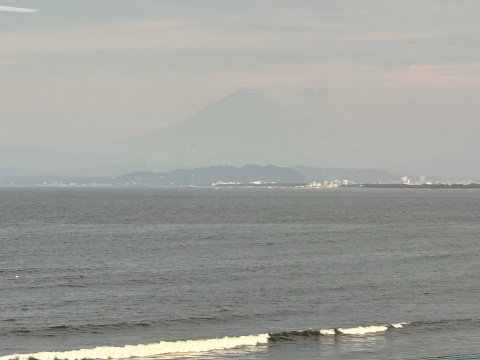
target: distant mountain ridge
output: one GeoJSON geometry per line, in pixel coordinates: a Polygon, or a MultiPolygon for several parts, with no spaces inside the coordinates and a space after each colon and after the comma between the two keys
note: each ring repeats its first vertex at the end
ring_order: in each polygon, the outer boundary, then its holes
{"type": "Polygon", "coordinates": [[[161,173],[149,172],[138,172],[117,176],[114,180],[119,183],[124,184],[150,185],[167,186],[171,185],[178,186],[199,186],[210,185],[213,183],[235,183],[246,184],[255,182],[276,183],[302,183],[306,182],[306,178],[294,170],[271,165],[267,166],[250,165],[246,165],[242,167],[226,166],[205,167],[193,169],[181,169],[170,172],[161,173]]]}
{"type": "Polygon", "coordinates": [[[271,165],[267,166],[247,165],[239,168],[232,166],[218,166],[189,169],[180,169],[168,172],[156,172],[148,171],[134,172],[111,177],[100,177],[90,176],[86,177],[46,174],[18,171],[11,169],[0,170],[0,185],[16,185],[69,184],[88,185],[98,184],[119,186],[128,185],[159,186],[207,186],[217,182],[246,184],[254,182],[293,184],[291,183],[306,183],[306,178],[295,170],[271,165]]]}
{"type": "Polygon", "coordinates": [[[383,152],[374,148],[374,139],[363,139],[347,124],[339,125],[337,121],[322,113],[315,114],[312,119],[303,119],[301,113],[291,113],[263,95],[247,89],[240,89],[182,121],[162,130],[116,142],[86,145],[78,153],[19,147],[0,146],[0,169],[9,167],[9,171],[0,172],[0,183],[33,181],[36,175],[48,176],[50,180],[61,177],[67,179],[100,178],[141,171],[164,172],[180,169],[190,169],[213,166],[219,164],[231,164],[238,166],[253,164],[264,166],[271,164],[292,169],[302,174],[309,181],[351,180],[357,183],[372,183],[398,181],[404,176],[415,179],[424,174],[429,180],[480,180],[475,174],[475,153],[472,151],[470,161],[462,161],[467,157],[457,157],[453,154],[434,152],[436,158],[417,156],[412,150],[408,161],[395,165],[385,153],[383,163],[385,168],[395,172],[402,171],[400,175],[385,171],[370,169],[351,169],[349,164],[359,163],[348,159],[365,159],[364,166],[377,167],[368,156],[370,151],[383,152]],[[308,166],[289,166],[293,164],[300,164],[308,166]],[[432,173],[422,169],[435,169],[432,173]],[[17,169],[17,174],[12,173],[13,169],[17,169]]]}
{"type": "MultiPolygon", "coordinates": [[[[226,165],[187,169],[178,169],[171,171],[156,172],[143,170],[125,173],[112,176],[79,175],[71,174],[59,174],[26,170],[13,168],[0,168],[0,185],[6,186],[11,185],[40,185],[45,184],[62,185],[101,185],[124,186],[128,185],[151,186],[204,186],[216,183],[248,184],[255,182],[286,184],[304,184],[313,182],[317,183],[347,180],[351,183],[361,184],[400,183],[401,175],[381,170],[371,169],[319,168],[297,165],[288,167],[251,165],[239,167],[226,165]]],[[[431,177],[429,181],[436,181],[445,180],[431,177]]]]}

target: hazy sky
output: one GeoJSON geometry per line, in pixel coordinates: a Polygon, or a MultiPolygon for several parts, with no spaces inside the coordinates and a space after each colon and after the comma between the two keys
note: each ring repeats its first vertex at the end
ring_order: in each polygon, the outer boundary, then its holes
{"type": "Polygon", "coordinates": [[[191,115],[240,88],[252,88],[299,115],[293,118],[313,136],[316,131],[329,130],[331,142],[323,146],[320,166],[378,167],[403,170],[441,172],[443,159],[453,167],[449,170],[480,177],[479,161],[480,69],[480,0],[401,0],[395,1],[341,0],[47,0],[3,0],[0,5],[40,9],[35,13],[0,12],[0,147],[29,147],[81,151],[98,144],[158,130],[191,115]],[[325,157],[326,145],[337,148],[331,156],[325,157]]]}

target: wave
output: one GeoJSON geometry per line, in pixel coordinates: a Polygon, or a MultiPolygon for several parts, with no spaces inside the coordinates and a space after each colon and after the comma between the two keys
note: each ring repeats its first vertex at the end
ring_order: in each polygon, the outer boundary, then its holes
{"type": "Polygon", "coordinates": [[[293,340],[298,337],[330,336],[338,335],[351,336],[362,336],[385,332],[389,330],[398,329],[402,328],[410,323],[402,322],[404,323],[399,323],[387,325],[382,325],[362,326],[351,328],[337,328],[317,329],[313,329],[294,331],[289,331],[269,334],[271,341],[276,341],[293,340]]]}
{"type": "Polygon", "coordinates": [[[180,353],[195,353],[212,351],[217,350],[224,350],[247,346],[254,346],[267,343],[269,338],[269,334],[260,334],[251,336],[229,337],[201,340],[193,340],[155,343],[144,345],[127,345],[123,347],[98,347],[91,349],[84,349],[61,352],[42,352],[27,354],[14,354],[0,357],[0,360],[8,360],[12,359],[21,360],[28,360],[34,358],[40,360],[71,359],[125,359],[135,357],[148,357],[158,355],[180,353]]]}
{"type": "Polygon", "coordinates": [[[73,350],[60,352],[41,352],[26,354],[16,354],[0,356],[0,360],[30,360],[34,359],[43,360],[49,360],[66,359],[70,360],[81,359],[115,359],[142,358],[168,354],[185,353],[198,353],[219,350],[227,350],[241,347],[263,345],[269,342],[286,341],[294,340],[299,337],[330,336],[362,336],[385,332],[392,329],[398,329],[408,324],[408,322],[388,325],[375,325],[362,327],[346,328],[309,329],[309,330],[290,331],[233,337],[228,337],[200,340],[172,341],[173,342],[164,341],[157,343],[134,345],[128,345],[121,347],[109,347],[105,346],[88,349],[73,350]]]}

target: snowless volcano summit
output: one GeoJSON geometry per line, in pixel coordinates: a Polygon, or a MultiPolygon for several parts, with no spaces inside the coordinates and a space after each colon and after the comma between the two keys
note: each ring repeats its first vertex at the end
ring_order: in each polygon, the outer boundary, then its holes
{"type": "Polygon", "coordinates": [[[128,140],[124,145],[130,154],[134,155],[136,161],[161,164],[172,164],[184,166],[205,166],[221,164],[230,164],[239,166],[253,163],[263,165],[271,164],[284,165],[289,165],[298,161],[298,152],[303,145],[301,141],[295,141],[296,127],[287,111],[269,99],[251,90],[245,89],[240,89],[185,120],[160,132],[128,140]]]}

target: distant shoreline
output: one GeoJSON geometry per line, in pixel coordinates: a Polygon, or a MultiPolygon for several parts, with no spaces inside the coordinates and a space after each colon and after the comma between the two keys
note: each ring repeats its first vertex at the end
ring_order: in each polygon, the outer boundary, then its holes
{"type": "Polygon", "coordinates": [[[401,184],[365,184],[345,185],[340,187],[347,187],[368,188],[387,188],[392,189],[390,188],[409,189],[472,189],[476,189],[480,188],[480,183],[472,183],[470,184],[423,184],[419,185],[401,184]]]}
{"type": "Polygon", "coordinates": [[[0,184],[0,188],[92,188],[129,188],[133,189],[148,188],[183,189],[201,188],[206,189],[260,189],[287,189],[310,190],[323,190],[348,189],[432,189],[436,190],[461,189],[480,189],[480,183],[466,184],[424,184],[420,185],[398,184],[369,184],[371,183],[362,184],[340,185],[332,187],[312,187],[305,183],[274,183],[252,184],[243,184],[239,183],[235,184],[195,185],[160,185],[138,184],[119,184],[99,183],[81,184],[83,183],[69,184],[60,183],[52,184],[0,184]]]}

